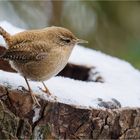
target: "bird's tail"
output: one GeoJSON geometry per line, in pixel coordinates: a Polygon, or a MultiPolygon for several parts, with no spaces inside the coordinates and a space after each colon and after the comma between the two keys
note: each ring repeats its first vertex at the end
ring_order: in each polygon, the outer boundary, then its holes
{"type": "Polygon", "coordinates": [[[0,28],[0,34],[4,39],[8,46],[8,47],[11,46],[11,41],[10,37],[11,39],[11,35],[1,27],[0,28]]]}

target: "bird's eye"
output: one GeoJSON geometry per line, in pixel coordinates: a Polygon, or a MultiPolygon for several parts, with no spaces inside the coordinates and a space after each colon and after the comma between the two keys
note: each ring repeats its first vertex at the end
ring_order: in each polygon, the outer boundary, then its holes
{"type": "Polygon", "coordinates": [[[68,43],[72,42],[71,41],[70,39],[65,39],[64,41],[68,43]]]}
{"type": "Polygon", "coordinates": [[[62,41],[66,43],[70,43],[72,41],[68,38],[61,38],[61,42],[62,41]]]}

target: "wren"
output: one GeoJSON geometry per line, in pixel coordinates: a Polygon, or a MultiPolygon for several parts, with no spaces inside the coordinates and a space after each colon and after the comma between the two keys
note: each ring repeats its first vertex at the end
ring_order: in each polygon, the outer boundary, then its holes
{"type": "Polygon", "coordinates": [[[43,83],[45,90],[48,95],[51,95],[47,87],[43,81],[47,80],[56,75],[64,68],[67,63],[71,53],[75,45],[79,43],[86,43],[88,42],[77,38],[72,32],[65,28],[52,26],[53,27],[48,27],[43,29],[31,30],[24,31],[16,34],[15,35],[11,35],[5,31],[1,26],[0,29],[0,35],[2,35],[6,42],[8,47],[6,51],[0,56],[0,59],[4,59],[9,60],[10,63],[12,67],[24,77],[28,87],[28,89],[30,93],[34,103],[40,105],[38,101],[32,91],[27,80],[28,79],[35,81],[39,81],[43,83]]]}

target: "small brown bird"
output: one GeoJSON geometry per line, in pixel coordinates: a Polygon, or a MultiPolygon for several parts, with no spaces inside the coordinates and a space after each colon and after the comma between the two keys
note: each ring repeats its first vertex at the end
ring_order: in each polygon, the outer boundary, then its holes
{"type": "Polygon", "coordinates": [[[34,81],[41,81],[43,84],[45,88],[46,94],[47,92],[50,96],[50,93],[43,81],[48,79],[57,74],[64,68],[72,51],[72,50],[77,43],[86,43],[88,42],[80,39],[79,39],[71,32],[67,29],[61,27],[57,27],[53,26],[47,28],[35,30],[30,30],[21,32],[14,35],[11,35],[5,31],[1,26],[0,29],[0,35],[2,35],[5,40],[7,44],[8,48],[0,58],[3,59],[9,60],[12,67],[17,71],[24,77],[28,87],[30,93],[34,103],[38,104],[39,105],[38,101],[32,91],[27,80],[28,79],[30,79],[34,81]]]}

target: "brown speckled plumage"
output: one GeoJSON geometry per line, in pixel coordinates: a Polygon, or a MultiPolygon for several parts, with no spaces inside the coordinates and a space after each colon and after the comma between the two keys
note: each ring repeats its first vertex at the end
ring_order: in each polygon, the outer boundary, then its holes
{"type": "Polygon", "coordinates": [[[54,76],[63,69],[67,62],[73,48],[77,43],[83,43],[84,41],[77,38],[67,29],[59,27],[50,27],[38,30],[30,30],[18,33],[12,36],[8,33],[2,28],[0,26],[0,33],[4,38],[8,46],[8,48],[2,56],[0,56],[1,59],[5,59],[9,60],[12,67],[20,73],[23,77],[36,81],[42,81],[47,80],[53,76],[54,76]]]}

